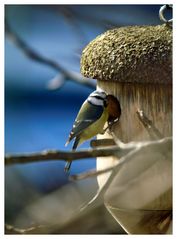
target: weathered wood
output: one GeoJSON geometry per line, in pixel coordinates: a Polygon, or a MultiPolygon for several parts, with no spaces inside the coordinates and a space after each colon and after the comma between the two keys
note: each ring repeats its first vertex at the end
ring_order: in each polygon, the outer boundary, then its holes
{"type": "Polygon", "coordinates": [[[125,143],[130,141],[137,140],[149,140],[149,136],[146,130],[138,118],[136,113],[138,109],[143,110],[148,117],[153,123],[155,126],[161,133],[164,137],[172,135],[172,85],[150,84],[128,84],[113,82],[102,81],[98,81],[98,87],[104,90],[109,94],[112,94],[118,98],[121,106],[122,111],[120,119],[118,123],[113,126],[113,130],[116,135],[119,139],[125,143]]]}

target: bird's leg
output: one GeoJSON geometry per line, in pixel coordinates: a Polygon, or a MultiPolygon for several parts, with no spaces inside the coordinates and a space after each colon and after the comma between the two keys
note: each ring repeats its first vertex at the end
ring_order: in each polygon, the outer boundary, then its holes
{"type": "Polygon", "coordinates": [[[102,135],[106,133],[104,132],[108,131],[106,130],[109,129],[109,125],[107,126],[104,128],[103,128],[102,132],[99,133],[102,134],[102,135]]]}
{"type": "Polygon", "coordinates": [[[116,119],[112,121],[108,122],[108,126],[105,127],[107,128],[104,128],[102,132],[99,134],[104,134],[109,128],[110,132],[112,127],[117,121],[118,123],[119,118],[116,119]]]}
{"type": "Polygon", "coordinates": [[[108,127],[106,127],[106,128],[102,130],[99,134],[103,135],[106,131],[108,127]]]}
{"type": "Polygon", "coordinates": [[[108,127],[106,123],[106,127],[102,129],[102,131],[98,133],[102,135],[103,135],[109,127],[109,124],[108,127]]]}

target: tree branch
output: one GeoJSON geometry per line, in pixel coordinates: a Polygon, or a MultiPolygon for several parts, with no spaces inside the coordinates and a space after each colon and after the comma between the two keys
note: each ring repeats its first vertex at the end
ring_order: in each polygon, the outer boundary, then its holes
{"type": "Polygon", "coordinates": [[[154,126],[153,122],[149,119],[148,118],[142,110],[137,110],[137,112],[136,112],[139,119],[147,131],[149,135],[152,140],[157,139],[162,139],[164,137],[158,129],[154,126]]]}
{"type": "Polygon", "coordinates": [[[97,147],[110,146],[116,145],[115,140],[111,138],[107,138],[103,139],[95,139],[90,141],[90,146],[93,148],[97,147]]]}
{"type": "Polygon", "coordinates": [[[109,167],[105,169],[101,170],[98,171],[93,169],[94,170],[90,170],[80,174],[72,175],[68,178],[72,181],[79,180],[81,180],[86,179],[92,177],[99,176],[97,175],[103,174],[105,173],[113,170],[115,166],[111,166],[113,167],[109,167]]]}
{"type": "Polygon", "coordinates": [[[81,76],[77,73],[75,73],[71,72],[64,68],[58,63],[53,60],[43,56],[30,47],[15,31],[13,31],[6,18],[5,21],[5,26],[6,34],[11,41],[29,58],[32,60],[48,66],[59,72],[63,74],[65,78],[65,80],[71,80],[79,84],[85,85],[86,86],[92,89],[95,89],[95,83],[89,79],[85,77],[81,76]]]}
{"type": "Polygon", "coordinates": [[[114,146],[102,147],[92,149],[76,151],[68,151],[50,150],[46,150],[41,152],[35,153],[31,153],[19,155],[6,155],[5,158],[5,165],[10,165],[20,163],[20,164],[37,162],[44,161],[54,160],[61,161],[73,161],[86,158],[104,157],[109,156],[115,156],[120,158],[135,149],[149,144],[158,146],[159,144],[159,150],[163,151],[162,150],[161,146],[163,142],[167,142],[166,141],[171,143],[172,138],[163,138],[165,139],[154,141],[136,142],[132,142],[125,144],[122,143],[118,146],[114,146]]]}
{"type": "MultiPolygon", "coordinates": [[[[166,158],[171,160],[172,155],[172,137],[167,137],[160,140],[153,141],[139,142],[133,142],[125,144],[121,144],[124,149],[128,147],[133,149],[130,151],[123,157],[118,161],[118,164],[111,168],[106,169],[109,171],[112,170],[111,175],[103,186],[102,188],[99,188],[95,196],[87,203],[83,206],[82,206],[80,210],[84,210],[89,207],[90,208],[94,207],[95,203],[97,203],[103,201],[103,198],[106,191],[109,187],[115,177],[118,173],[122,166],[127,163],[131,160],[135,160],[138,157],[142,157],[142,159],[144,154],[148,155],[148,153],[151,158],[153,154],[158,152],[159,156],[163,158],[163,156],[166,156],[166,158]],[[134,145],[134,147],[131,146],[134,145]]],[[[85,176],[84,179],[86,178],[85,176]]]]}
{"type": "MultiPolygon", "coordinates": [[[[99,27],[106,29],[114,28],[117,27],[121,27],[122,25],[123,24],[116,21],[110,19],[106,19],[105,15],[104,18],[96,17],[94,15],[88,14],[83,14],[82,11],[77,11],[71,6],[64,6],[65,10],[67,7],[67,14],[68,14],[77,20],[79,19],[80,21],[85,22],[91,24],[95,26],[96,24],[99,27]]],[[[63,8],[60,7],[60,13],[62,13],[63,9],[63,8]]]]}
{"type": "Polygon", "coordinates": [[[6,224],[5,225],[5,234],[35,234],[44,233],[42,232],[48,228],[42,225],[33,226],[28,228],[17,228],[12,225],[6,224]]]}
{"type": "Polygon", "coordinates": [[[56,160],[73,161],[84,158],[93,158],[103,156],[119,155],[120,157],[124,155],[132,149],[133,148],[130,148],[122,149],[116,146],[110,146],[112,147],[108,147],[92,149],[76,151],[72,151],[66,152],[67,151],[47,150],[36,153],[31,153],[19,155],[7,155],[5,158],[5,165],[10,165],[20,163],[20,164],[37,162],[41,161],[56,160]]]}

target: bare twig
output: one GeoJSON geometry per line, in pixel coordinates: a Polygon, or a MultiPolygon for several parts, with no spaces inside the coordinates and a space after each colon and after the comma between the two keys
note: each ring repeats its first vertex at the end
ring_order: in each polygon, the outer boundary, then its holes
{"type": "Polygon", "coordinates": [[[155,152],[159,152],[159,154],[164,156],[164,155],[171,159],[172,147],[172,139],[171,137],[167,137],[160,140],[153,141],[141,142],[135,143],[137,142],[133,142],[123,145],[124,150],[127,146],[128,147],[133,149],[130,151],[123,157],[119,160],[117,165],[116,165],[112,168],[112,172],[110,176],[102,188],[98,189],[98,191],[96,194],[88,203],[81,207],[80,211],[84,210],[89,207],[94,207],[94,204],[104,200],[103,199],[103,198],[106,191],[109,187],[115,177],[118,173],[122,166],[128,162],[130,160],[136,159],[137,155],[139,157],[140,155],[147,154],[147,152],[151,152],[151,153],[155,152]],[[132,148],[132,144],[134,144],[134,148],[132,148]]]}
{"type": "MultiPolygon", "coordinates": [[[[40,152],[36,153],[32,153],[17,155],[6,155],[5,158],[5,165],[10,165],[20,163],[20,164],[37,162],[44,161],[54,160],[61,161],[73,161],[86,158],[90,158],[111,156],[115,156],[120,158],[138,147],[141,147],[146,145],[150,143],[152,144],[153,143],[155,144],[162,141],[160,140],[158,141],[153,141],[155,142],[150,141],[142,142],[132,142],[125,144],[122,143],[118,146],[113,146],[91,149],[76,151],[69,151],[47,150],[40,152]]],[[[166,139],[165,137],[163,140],[166,139]]]]}
{"type": "Polygon", "coordinates": [[[109,146],[116,145],[114,139],[108,138],[104,138],[106,139],[101,139],[91,140],[90,145],[90,146],[94,148],[97,147],[109,146]]]}
{"type": "Polygon", "coordinates": [[[13,31],[8,22],[6,18],[5,20],[5,24],[6,34],[13,43],[29,58],[35,61],[48,66],[63,74],[65,76],[65,80],[71,80],[79,84],[80,84],[84,85],[93,89],[95,89],[95,83],[91,81],[91,79],[86,78],[74,73],[69,71],[64,68],[58,63],[53,60],[43,56],[30,47],[15,31],[13,31]]]}
{"type": "Polygon", "coordinates": [[[68,151],[70,152],[63,151],[47,150],[37,153],[31,153],[19,155],[10,155],[5,157],[5,165],[10,165],[20,163],[20,164],[36,162],[42,161],[55,160],[59,160],[70,161],[68,160],[74,161],[80,159],[89,158],[93,158],[101,156],[103,156],[120,155],[120,157],[124,155],[132,149],[130,148],[123,149],[116,147],[118,146],[110,146],[112,147],[107,147],[96,149],[92,149],[76,151],[68,151]]]}
{"type": "Polygon", "coordinates": [[[97,175],[103,174],[105,173],[113,170],[115,166],[114,166],[112,167],[111,167],[101,170],[98,171],[93,169],[94,170],[90,170],[86,172],[80,174],[72,175],[68,178],[73,181],[77,180],[81,180],[86,179],[92,177],[99,176],[97,175]]]}
{"type": "Polygon", "coordinates": [[[64,86],[65,82],[65,78],[64,75],[59,73],[60,74],[57,74],[54,78],[50,79],[48,83],[47,84],[46,88],[49,90],[53,90],[52,91],[60,89],[64,86]]]}
{"type": "Polygon", "coordinates": [[[164,137],[160,132],[154,125],[152,121],[148,119],[148,118],[142,110],[137,110],[137,112],[136,112],[139,119],[147,131],[149,135],[152,140],[157,139],[162,139],[164,137]]]}
{"type": "Polygon", "coordinates": [[[65,5],[61,5],[60,8],[60,14],[62,14],[68,23],[70,27],[71,26],[72,27],[74,31],[73,31],[76,35],[77,36],[79,37],[79,43],[86,44],[86,36],[84,32],[78,23],[76,14],[73,12],[71,8],[65,5]]]}
{"type": "MultiPolygon", "coordinates": [[[[96,17],[94,15],[88,14],[83,14],[82,11],[75,11],[77,10],[70,6],[65,6],[65,7],[70,15],[71,16],[77,20],[79,19],[81,21],[88,22],[90,24],[94,24],[94,26],[97,25],[99,27],[108,29],[114,27],[119,27],[123,25],[113,20],[107,19],[106,20],[104,15],[104,18],[96,17]]],[[[64,9],[60,7],[60,12],[64,9]]]]}
{"type": "MultiPolygon", "coordinates": [[[[116,166],[100,171],[93,173],[95,172],[90,172],[90,176],[88,171],[87,176],[83,174],[82,175],[83,179],[84,179],[91,176],[96,176],[101,173],[104,173],[108,171],[112,170],[111,176],[109,178],[103,187],[100,189],[98,191],[94,198],[87,203],[87,204],[82,207],[78,213],[82,213],[84,209],[89,210],[103,203],[104,197],[106,191],[109,187],[115,177],[118,173],[122,166],[127,164],[130,160],[133,160],[145,154],[148,155],[148,151],[152,154],[159,152],[159,159],[160,161],[161,155],[167,155],[167,161],[170,157],[171,160],[172,142],[172,138],[170,137],[163,139],[154,141],[133,143],[133,142],[125,145],[124,147],[131,148],[132,150],[132,144],[134,144],[134,146],[133,150],[129,152],[126,156],[121,158],[116,166]]],[[[34,234],[49,233],[54,228],[58,228],[58,225],[39,225],[22,229],[16,227],[11,225],[5,225],[5,230],[6,234],[34,234]]],[[[151,162],[148,166],[148,168],[152,166],[151,162]]],[[[153,155],[149,155],[150,158],[153,155]]]]}
{"type": "MultiPolygon", "coordinates": [[[[112,169],[111,175],[110,176],[104,185],[100,188],[98,190],[96,194],[88,203],[83,206],[82,206],[80,210],[82,211],[86,209],[94,207],[94,203],[95,204],[102,202],[103,202],[104,199],[103,198],[106,191],[110,185],[114,178],[116,176],[122,165],[123,164],[127,161],[127,158],[123,158],[120,162],[120,159],[118,165],[115,165],[112,169]]],[[[130,152],[130,154],[136,150],[137,150],[136,148],[130,152]]]]}
{"type": "Polygon", "coordinates": [[[6,224],[5,225],[5,234],[37,234],[43,232],[43,229],[45,229],[45,226],[41,225],[34,226],[26,228],[18,228],[12,225],[6,224]]]}

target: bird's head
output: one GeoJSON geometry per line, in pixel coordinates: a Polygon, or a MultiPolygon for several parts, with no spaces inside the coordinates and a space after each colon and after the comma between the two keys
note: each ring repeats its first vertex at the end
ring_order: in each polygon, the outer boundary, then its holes
{"type": "Polygon", "coordinates": [[[89,96],[87,100],[89,100],[87,101],[93,105],[106,107],[108,111],[109,115],[109,117],[108,121],[114,121],[115,119],[119,119],[121,114],[121,109],[120,104],[118,100],[115,96],[108,94],[105,92],[101,90],[94,90],[89,96]]]}
{"type": "Polygon", "coordinates": [[[107,106],[107,96],[105,92],[104,91],[96,90],[90,94],[87,100],[87,101],[93,105],[100,106],[108,107],[107,106]]]}

